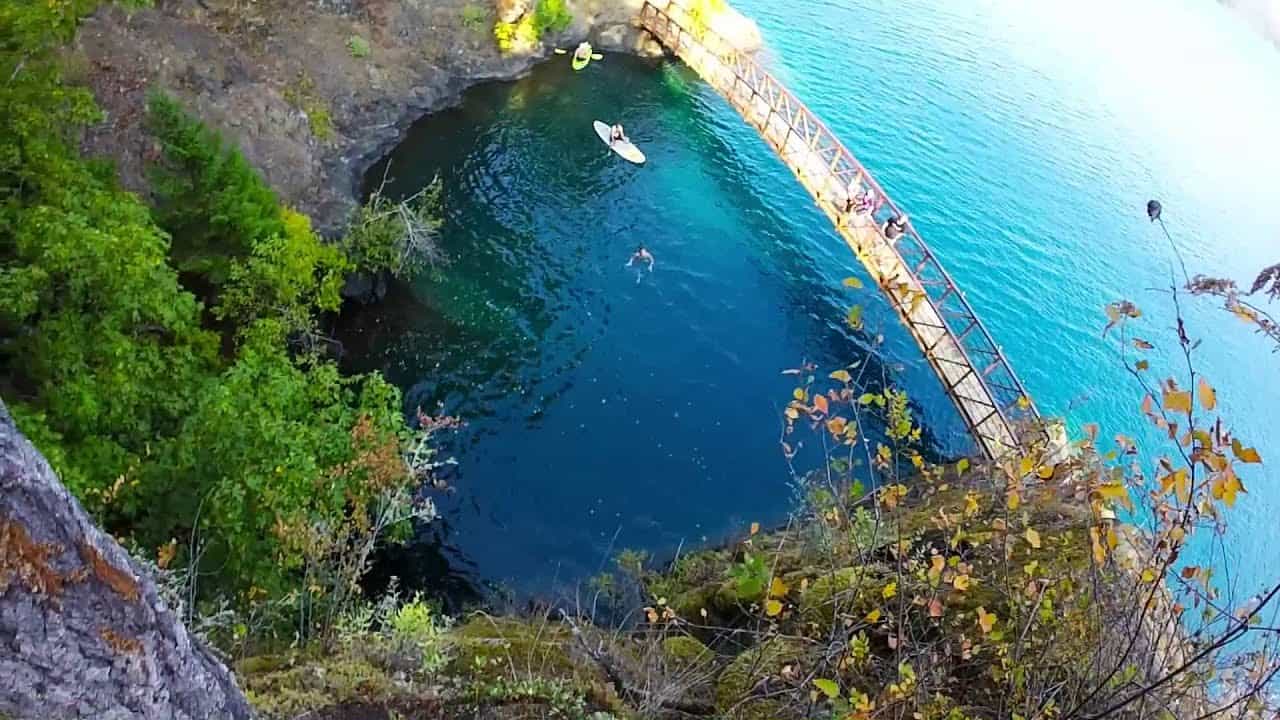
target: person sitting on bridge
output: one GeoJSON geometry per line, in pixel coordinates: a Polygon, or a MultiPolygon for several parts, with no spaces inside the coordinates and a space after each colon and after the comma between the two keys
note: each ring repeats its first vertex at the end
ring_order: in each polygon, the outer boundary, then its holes
{"type": "Polygon", "coordinates": [[[616,142],[622,141],[623,142],[629,142],[629,140],[625,134],[622,124],[616,123],[611,127],[610,138],[610,145],[616,142]]]}
{"type": "Polygon", "coordinates": [[[891,241],[895,241],[905,233],[909,219],[905,213],[891,218],[886,221],[882,229],[885,238],[891,241]]]}

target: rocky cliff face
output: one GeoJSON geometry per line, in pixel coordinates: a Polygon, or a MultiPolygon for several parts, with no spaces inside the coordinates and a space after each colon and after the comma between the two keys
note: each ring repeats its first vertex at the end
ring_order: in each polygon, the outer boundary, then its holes
{"type": "Polygon", "coordinates": [[[92,718],[120,720],[146,718],[246,720],[254,715],[227,668],[185,629],[180,619],[163,601],[154,581],[112,538],[98,529],[77,501],[59,481],[44,458],[16,428],[4,404],[0,400],[0,718],[92,718]]]}
{"type": "Polygon", "coordinates": [[[76,44],[84,59],[80,69],[108,116],[84,138],[87,151],[115,159],[126,187],[144,189],[144,162],[158,153],[143,128],[146,93],[157,88],[177,96],[197,115],[232,139],[286,202],[311,215],[322,232],[332,233],[340,228],[355,200],[362,172],[395,143],[413,120],[458,101],[463,90],[481,81],[516,78],[556,47],[570,47],[586,37],[605,50],[655,54],[660,51],[633,24],[643,0],[568,0],[575,21],[564,31],[525,53],[499,54],[491,29],[500,14],[519,16],[528,0],[272,0],[157,0],[154,8],[130,12],[108,3],[84,23],[76,44]]]}

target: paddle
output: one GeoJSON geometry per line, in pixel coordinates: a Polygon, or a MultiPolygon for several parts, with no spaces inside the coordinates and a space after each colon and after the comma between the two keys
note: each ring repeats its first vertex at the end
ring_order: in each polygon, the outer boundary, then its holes
{"type": "MultiPolygon", "coordinates": [[[[564,55],[569,53],[569,51],[561,48],[555,48],[554,53],[558,55],[564,55]]],[[[602,60],[604,56],[599,53],[592,53],[590,57],[593,60],[602,60]]]]}

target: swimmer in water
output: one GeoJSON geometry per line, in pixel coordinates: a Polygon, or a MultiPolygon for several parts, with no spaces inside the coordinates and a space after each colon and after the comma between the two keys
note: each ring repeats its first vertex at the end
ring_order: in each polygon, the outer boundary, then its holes
{"type": "Polygon", "coordinates": [[[654,256],[640,243],[627,264],[628,267],[640,264],[647,264],[647,269],[652,272],[654,265],[654,256]]]}

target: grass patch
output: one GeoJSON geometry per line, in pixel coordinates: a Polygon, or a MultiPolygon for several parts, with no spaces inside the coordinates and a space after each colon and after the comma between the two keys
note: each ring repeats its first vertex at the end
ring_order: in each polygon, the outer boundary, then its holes
{"type": "Polygon", "coordinates": [[[286,102],[303,112],[308,118],[312,134],[318,141],[327,142],[334,138],[335,131],[328,105],[322,98],[318,97],[313,80],[304,72],[291,84],[285,88],[283,95],[286,102]]]}
{"type": "Polygon", "coordinates": [[[353,35],[346,41],[346,46],[351,56],[358,59],[365,58],[369,56],[371,52],[371,48],[367,40],[358,35],[353,35]]]}

